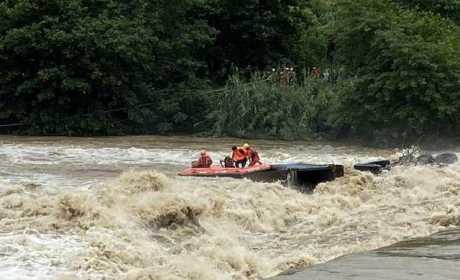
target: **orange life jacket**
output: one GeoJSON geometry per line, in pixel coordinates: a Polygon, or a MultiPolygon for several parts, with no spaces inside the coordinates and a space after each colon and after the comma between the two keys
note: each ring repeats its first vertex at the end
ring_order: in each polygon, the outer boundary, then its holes
{"type": "Polygon", "coordinates": [[[245,159],[246,157],[247,159],[247,153],[243,148],[239,147],[237,149],[233,151],[232,155],[232,159],[235,161],[240,161],[245,159]]]}

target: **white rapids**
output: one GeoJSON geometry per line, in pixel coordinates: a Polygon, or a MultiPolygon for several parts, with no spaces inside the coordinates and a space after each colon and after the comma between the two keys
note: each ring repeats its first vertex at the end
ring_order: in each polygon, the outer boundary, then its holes
{"type": "Polygon", "coordinates": [[[101,139],[34,138],[4,138],[0,151],[0,270],[4,279],[258,279],[271,276],[290,268],[300,268],[326,261],[345,254],[373,249],[411,238],[427,235],[460,224],[460,164],[442,168],[413,166],[396,168],[379,176],[350,170],[351,163],[392,156],[396,151],[367,149],[359,147],[285,142],[253,141],[266,162],[280,162],[345,163],[346,176],[333,182],[320,184],[313,194],[303,194],[275,183],[255,183],[247,180],[190,178],[176,178],[175,173],[187,165],[200,149],[207,148],[216,159],[224,156],[235,139],[210,139],[178,137],[124,137],[101,139]]]}

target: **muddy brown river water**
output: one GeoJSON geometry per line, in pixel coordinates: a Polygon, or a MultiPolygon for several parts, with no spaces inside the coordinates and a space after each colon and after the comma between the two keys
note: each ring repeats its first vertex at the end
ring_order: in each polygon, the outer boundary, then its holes
{"type": "MultiPolygon", "coordinates": [[[[415,258],[429,258],[431,239],[425,237],[446,230],[455,231],[460,222],[460,164],[442,168],[415,166],[397,168],[378,176],[351,170],[352,163],[398,156],[397,151],[373,149],[357,146],[310,142],[248,141],[258,148],[263,160],[269,163],[294,162],[346,164],[346,176],[333,182],[320,184],[312,194],[303,194],[275,183],[255,183],[247,180],[176,177],[176,173],[189,164],[201,149],[207,149],[216,161],[228,154],[232,144],[244,144],[238,139],[214,139],[187,137],[132,137],[94,138],[4,137],[0,138],[0,265],[1,279],[267,279],[287,270],[311,268],[341,256],[354,253],[369,266],[380,264],[381,260],[367,256],[374,254],[371,250],[418,238],[425,238],[415,258]]],[[[458,244],[439,239],[440,243],[451,252],[458,252],[458,244]]],[[[410,259],[387,253],[386,258],[402,264],[410,259]]],[[[348,279],[349,271],[339,271],[335,279],[348,279]]],[[[446,270],[441,263],[430,270],[446,270]]],[[[402,273],[389,269],[398,275],[402,273]]]]}

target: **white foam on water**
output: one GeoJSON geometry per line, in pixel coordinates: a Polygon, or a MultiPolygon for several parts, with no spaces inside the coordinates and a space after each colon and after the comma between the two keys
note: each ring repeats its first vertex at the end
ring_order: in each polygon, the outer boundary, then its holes
{"type": "MultiPolygon", "coordinates": [[[[0,148],[0,157],[13,164],[50,165],[64,164],[81,165],[146,164],[168,164],[187,165],[199,155],[200,149],[186,148],[161,148],[153,147],[149,148],[127,147],[92,147],[60,145],[35,145],[13,144],[3,144],[0,148]]],[[[271,163],[302,162],[323,163],[337,163],[346,160],[366,160],[381,158],[376,156],[369,157],[366,153],[358,153],[351,155],[349,150],[332,149],[334,147],[324,148],[318,148],[314,146],[299,146],[300,147],[282,148],[274,148],[258,149],[264,161],[271,163]]],[[[211,149],[210,154],[216,162],[231,154],[230,146],[226,152],[224,146],[217,150],[211,149]]]]}
{"type": "Polygon", "coordinates": [[[120,164],[167,163],[174,163],[179,164],[188,163],[190,159],[198,151],[158,149],[157,148],[145,149],[132,147],[128,148],[109,148],[101,147],[101,148],[62,146],[49,146],[9,145],[3,144],[0,150],[0,156],[15,164],[23,164],[46,165],[61,164],[65,163],[69,164],[80,165],[93,164],[97,165],[120,164]]]}
{"type": "MultiPolygon", "coordinates": [[[[55,143],[46,142],[42,143],[3,143],[0,147],[0,182],[7,184],[34,184],[51,191],[54,190],[58,192],[64,189],[75,188],[88,188],[95,185],[109,177],[133,167],[140,166],[147,168],[156,168],[172,174],[190,165],[191,161],[197,158],[203,145],[179,143],[175,146],[173,142],[158,141],[148,145],[140,145],[133,140],[133,143],[113,144],[109,146],[103,142],[86,144],[55,143]]],[[[354,162],[380,159],[379,152],[360,151],[353,148],[312,145],[307,143],[290,146],[283,142],[283,145],[277,146],[264,144],[258,145],[258,149],[264,162],[271,163],[284,163],[301,162],[321,164],[336,163],[350,165],[354,162]]],[[[217,166],[226,155],[230,155],[230,145],[220,145],[218,139],[209,146],[210,154],[217,166]]]]}
{"type": "Polygon", "coordinates": [[[26,228],[47,236],[59,236],[59,241],[31,238],[28,242],[16,241],[5,242],[32,252],[27,259],[11,259],[21,270],[25,264],[32,263],[40,273],[37,277],[57,273],[58,269],[45,270],[53,266],[53,260],[70,256],[65,250],[61,252],[58,248],[78,248],[78,254],[71,255],[69,269],[77,275],[84,275],[89,279],[98,279],[102,275],[108,279],[226,279],[256,279],[269,276],[293,267],[302,267],[329,260],[341,255],[376,248],[414,237],[425,236],[440,230],[460,225],[460,165],[444,168],[422,167],[398,167],[380,177],[353,171],[345,177],[333,182],[320,184],[313,194],[308,195],[274,184],[255,183],[247,180],[173,179],[154,171],[129,171],[116,180],[108,181],[103,187],[82,192],[64,192],[51,195],[41,191],[18,191],[14,188],[0,192],[0,227],[11,233],[26,228]],[[84,247],[72,240],[73,236],[79,236],[84,247]],[[43,253],[42,244],[49,244],[49,248],[43,253]]]}
{"type": "MultiPolygon", "coordinates": [[[[190,144],[182,140],[177,144],[164,142],[149,144],[123,143],[123,145],[94,143],[4,143],[0,148],[0,229],[0,268],[3,279],[214,279],[260,279],[293,267],[303,267],[328,260],[341,255],[381,247],[401,240],[428,235],[439,230],[460,225],[460,165],[438,168],[425,166],[397,167],[379,176],[350,170],[353,163],[385,158],[395,152],[347,147],[320,145],[259,142],[257,147],[264,161],[276,163],[300,162],[346,164],[348,175],[336,181],[320,184],[313,194],[307,195],[277,184],[254,183],[248,180],[167,177],[162,173],[175,174],[169,166],[179,169],[189,165],[203,147],[202,142],[190,144]],[[129,171],[118,177],[117,172],[137,165],[145,171],[129,171]],[[108,180],[107,171],[113,171],[114,179],[108,180]]],[[[208,147],[215,162],[229,153],[229,149],[213,144],[208,147]]]]}
{"type": "Polygon", "coordinates": [[[9,280],[30,279],[51,279],[66,273],[76,274],[68,264],[69,260],[84,252],[84,244],[77,236],[57,234],[42,234],[38,232],[25,231],[21,233],[17,232],[4,233],[0,234],[0,263],[1,279],[9,280]]]}

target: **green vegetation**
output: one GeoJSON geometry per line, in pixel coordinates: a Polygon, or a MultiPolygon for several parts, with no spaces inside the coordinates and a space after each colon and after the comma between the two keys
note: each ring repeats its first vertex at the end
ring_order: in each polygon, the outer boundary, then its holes
{"type": "Polygon", "coordinates": [[[372,131],[393,130],[398,138],[407,135],[414,135],[444,130],[455,129],[459,123],[460,71],[460,44],[458,27],[440,17],[416,11],[403,9],[388,1],[379,1],[356,0],[352,1],[342,1],[338,14],[339,22],[337,41],[339,48],[341,64],[348,68],[346,72],[350,73],[349,88],[341,93],[342,111],[356,131],[372,131]]]}
{"type": "Polygon", "coordinates": [[[95,134],[116,133],[120,131],[135,132],[166,132],[171,124],[164,120],[180,116],[173,113],[186,97],[171,94],[181,87],[206,86],[207,70],[202,53],[212,42],[212,34],[204,21],[191,17],[189,13],[194,7],[194,3],[187,1],[124,1],[98,0],[94,1],[78,0],[9,0],[0,2],[0,118],[3,123],[20,122],[25,124],[25,132],[48,134],[95,134]],[[150,108],[138,106],[149,102],[154,104],[150,108]],[[174,89],[166,96],[167,89],[174,89]],[[157,89],[161,89],[163,94],[159,94],[157,89]]]}
{"type": "Polygon", "coordinates": [[[215,107],[210,117],[213,121],[213,134],[218,135],[233,135],[241,137],[276,137],[286,139],[299,138],[309,135],[317,135],[328,130],[328,117],[336,99],[327,82],[319,79],[309,79],[300,84],[295,83],[289,86],[285,86],[256,74],[249,83],[242,82],[237,76],[231,77],[224,93],[219,95],[218,99],[214,102],[215,107]]]}
{"type": "Polygon", "coordinates": [[[266,0],[135,0],[5,0],[0,2],[0,132],[54,135],[94,135],[148,133],[200,133],[248,137],[271,137],[282,138],[363,136],[403,140],[426,135],[455,135],[460,125],[460,1],[456,0],[266,0]]]}

